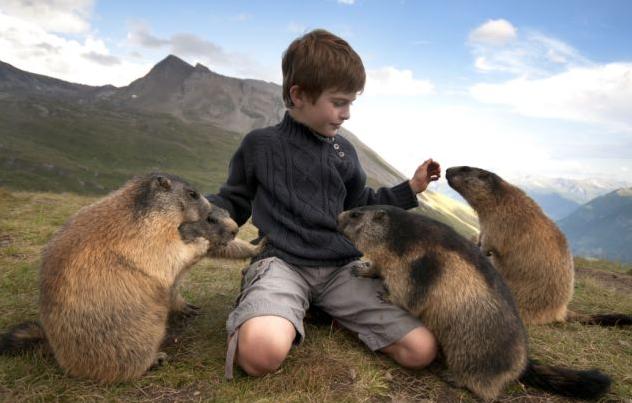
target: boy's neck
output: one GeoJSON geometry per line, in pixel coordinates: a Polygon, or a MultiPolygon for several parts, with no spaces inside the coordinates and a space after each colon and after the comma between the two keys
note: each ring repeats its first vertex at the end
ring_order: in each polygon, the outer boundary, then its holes
{"type": "Polygon", "coordinates": [[[309,128],[309,129],[313,131],[306,123],[301,117],[299,111],[298,113],[295,109],[289,108],[287,110],[289,115],[297,122],[302,124],[309,128]]]}
{"type": "Polygon", "coordinates": [[[331,143],[331,142],[335,141],[335,137],[324,136],[313,129],[304,121],[301,119],[300,114],[296,110],[288,108],[287,111],[291,118],[295,121],[306,127],[311,133],[319,139],[323,141],[331,143]]]}

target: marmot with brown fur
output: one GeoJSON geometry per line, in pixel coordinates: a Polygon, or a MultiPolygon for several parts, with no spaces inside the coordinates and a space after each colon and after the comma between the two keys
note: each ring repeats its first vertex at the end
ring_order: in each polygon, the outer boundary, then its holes
{"type": "Polygon", "coordinates": [[[167,356],[158,350],[165,336],[169,311],[190,314],[197,308],[187,304],[177,291],[176,286],[184,271],[206,255],[221,255],[225,257],[243,257],[255,255],[257,248],[243,241],[233,240],[238,228],[224,210],[212,205],[185,181],[175,176],[164,174],[151,174],[132,179],[121,188],[100,200],[78,211],[52,238],[45,249],[40,274],[40,323],[30,322],[19,325],[4,335],[0,343],[0,351],[8,353],[45,339],[62,369],[71,375],[106,383],[129,380],[141,376],[154,364],[159,363],[167,356]]]}
{"type": "Polygon", "coordinates": [[[617,325],[632,324],[632,315],[618,314],[596,315],[581,315],[568,311],[567,307],[572,298],[574,286],[574,262],[565,237],[553,221],[548,218],[537,204],[520,189],[508,183],[494,173],[478,168],[462,166],[449,168],[446,172],[446,177],[450,186],[465,198],[478,215],[480,227],[479,244],[483,253],[490,258],[493,265],[501,274],[514,295],[523,321],[527,324],[541,324],[571,320],[577,320],[584,323],[607,325],[617,325]]]}
{"type": "Polygon", "coordinates": [[[608,390],[611,380],[597,370],[581,371],[537,365],[528,359],[527,335],[510,292],[498,273],[475,245],[444,224],[426,217],[389,206],[366,206],[345,212],[338,216],[338,229],[355,244],[369,262],[363,269],[357,269],[357,275],[382,277],[388,293],[388,299],[418,317],[437,338],[450,373],[457,385],[467,388],[484,400],[496,399],[508,383],[520,379],[523,383],[566,396],[585,398],[597,398],[608,390]]]}

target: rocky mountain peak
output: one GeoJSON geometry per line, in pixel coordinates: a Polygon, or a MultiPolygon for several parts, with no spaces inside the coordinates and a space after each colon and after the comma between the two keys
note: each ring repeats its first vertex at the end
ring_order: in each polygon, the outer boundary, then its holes
{"type": "Polygon", "coordinates": [[[168,78],[170,81],[179,80],[184,80],[194,71],[194,67],[178,57],[173,55],[169,55],[164,59],[156,64],[144,78],[145,79],[150,79],[155,78],[161,80],[168,78]]]}

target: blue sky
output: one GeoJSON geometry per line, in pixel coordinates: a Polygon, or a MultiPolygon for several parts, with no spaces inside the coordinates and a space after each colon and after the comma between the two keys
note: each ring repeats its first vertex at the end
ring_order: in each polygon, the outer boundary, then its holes
{"type": "Polygon", "coordinates": [[[199,62],[220,73],[245,78],[256,78],[280,83],[280,55],[292,39],[310,29],[325,28],[347,39],[363,59],[368,73],[367,88],[353,106],[351,120],[345,125],[405,174],[410,175],[418,163],[431,156],[446,166],[467,164],[488,168],[510,178],[527,175],[555,177],[616,179],[632,182],[632,1],[578,1],[350,1],[199,1],[157,2],[141,1],[43,0],[36,2],[0,0],[0,59],[23,69],[71,81],[97,85],[110,83],[121,86],[145,74],[157,62],[172,52],[192,64],[199,62]]]}

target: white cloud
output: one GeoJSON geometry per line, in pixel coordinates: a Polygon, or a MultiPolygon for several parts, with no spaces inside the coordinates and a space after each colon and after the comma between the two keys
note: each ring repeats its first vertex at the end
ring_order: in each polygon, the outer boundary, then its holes
{"type": "Polygon", "coordinates": [[[522,77],[499,83],[480,83],[470,87],[470,93],[477,101],[508,106],[518,113],[525,116],[563,119],[581,122],[599,123],[612,130],[621,130],[632,131],[632,63],[611,63],[606,65],[587,67],[575,67],[561,73],[544,78],[531,79],[522,77]]]}
{"type": "Polygon", "coordinates": [[[148,63],[137,62],[131,63],[110,54],[109,50],[104,41],[90,34],[81,36],[81,39],[68,39],[62,36],[48,32],[38,23],[18,17],[8,15],[0,11],[0,54],[3,61],[23,70],[62,79],[67,81],[92,85],[114,84],[119,86],[124,85],[145,74],[151,68],[148,63]]]}
{"type": "Polygon", "coordinates": [[[352,5],[355,3],[355,0],[338,0],[338,2],[339,4],[352,5]]]}
{"type": "Polygon", "coordinates": [[[478,27],[470,33],[469,38],[470,42],[474,44],[480,44],[496,46],[501,46],[510,42],[516,38],[517,34],[517,30],[509,21],[502,19],[490,20],[478,27]]]}
{"type": "Polygon", "coordinates": [[[147,49],[163,49],[168,52],[182,58],[192,63],[201,63],[216,71],[221,71],[222,74],[244,78],[255,78],[270,81],[281,82],[278,70],[263,66],[257,61],[247,55],[235,52],[228,52],[218,44],[199,36],[187,33],[177,33],[168,38],[163,38],[153,35],[148,27],[144,23],[138,22],[132,25],[128,37],[128,43],[133,46],[140,46],[147,49]]]}
{"type": "Polygon", "coordinates": [[[411,70],[399,70],[394,67],[389,66],[379,69],[367,71],[367,81],[364,93],[368,96],[419,96],[428,95],[434,93],[434,86],[430,81],[415,79],[411,70]]]}
{"type": "Polygon", "coordinates": [[[89,20],[94,4],[94,0],[35,0],[31,1],[23,0],[3,0],[0,6],[0,12],[17,17],[23,20],[34,24],[49,32],[66,33],[74,34],[87,32],[90,26],[89,20]]]}
{"type": "Polygon", "coordinates": [[[506,20],[494,20],[486,23],[474,30],[470,35],[467,42],[474,58],[474,66],[481,73],[497,73],[543,77],[555,72],[560,72],[569,67],[590,65],[590,62],[571,46],[559,40],[532,30],[524,30],[519,36],[517,29],[506,20]]]}

